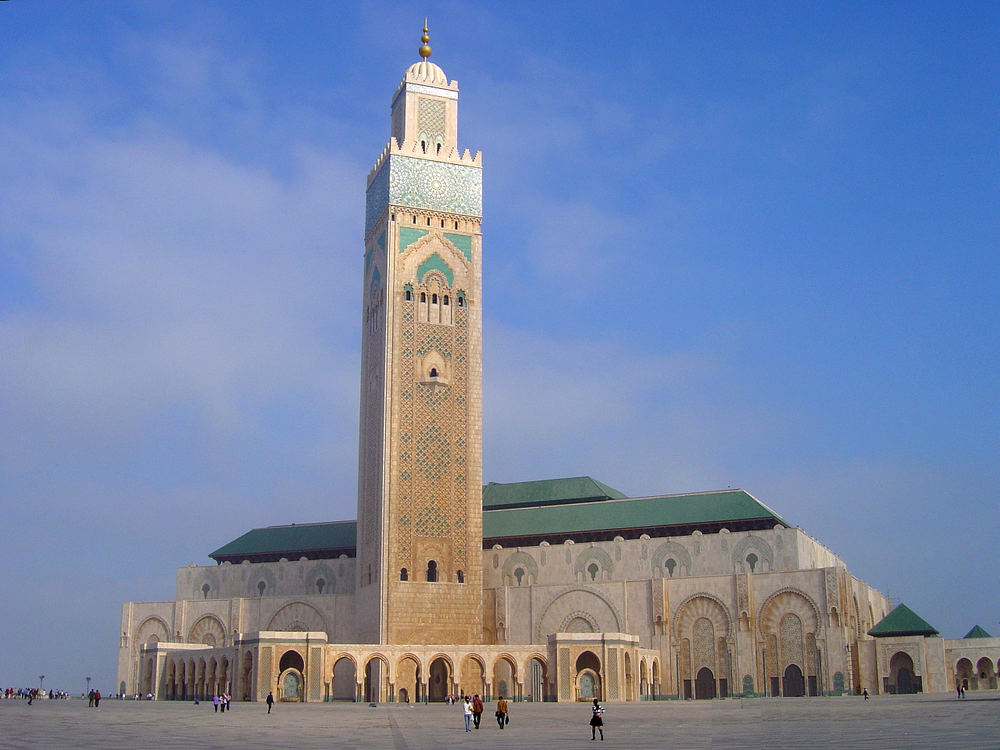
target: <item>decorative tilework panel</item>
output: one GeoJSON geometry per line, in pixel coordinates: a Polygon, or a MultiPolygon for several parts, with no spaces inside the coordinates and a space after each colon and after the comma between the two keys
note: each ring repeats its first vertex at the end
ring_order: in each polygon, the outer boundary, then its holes
{"type": "Polygon", "coordinates": [[[366,210],[365,231],[366,235],[376,221],[389,204],[390,164],[386,161],[368,188],[366,194],[366,210]]]}
{"type": "Polygon", "coordinates": [[[418,100],[418,129],[420,133],[429,143],[444,142],[446,105],[444,101],[421,97],[418,100]]]}
{"type": "Polygon", "coordinates": [[[423,278],[428,271],[435,270],[441,271],[447,279],[448,286],[452,288],[454,281],[454,273],[443,258],[437,253],[434,253],[423,262],[417,269],[417,279],[418,283],[423,283],[423,278]]]}
{"type": "Polygon", "coordinates": [[[609,649],[607,656],[607,665],[608,695],[608,700],[618,700],[619,696],[618,675],[618,649],[609,649]]]}
{"type": "Polygon", "coordinates": [[[445,233],[444,237],[463,253],[468,260],[472,261],[472,237],[468,235],[449,233],[445,233]]]}
{"type": "MultiPolygon", "coordinates": [[[[482,216],[482,168],[458,164],[444,163],[430,160],[393,154],[387,161],[390,168],[387,202],[397,205],[475,216],[482,216]]],[[[369,203],[372,199],[372,192],[381,176],[381,171],[369,191],[369,203]]],[[[371,220],[377,218],[377,213],[371,220]]]]}
{"type": "Polygon", "coordinates": [[[428,234],[427,230],[417,229],[410,227],[401,227],[399,230],[399,253],[404,252],[407,247],[428,234]]]}

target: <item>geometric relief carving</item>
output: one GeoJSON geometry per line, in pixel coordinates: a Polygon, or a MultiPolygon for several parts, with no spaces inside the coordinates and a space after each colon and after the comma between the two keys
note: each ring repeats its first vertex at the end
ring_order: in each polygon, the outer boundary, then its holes
{"type": "Polygon", "coordinates": [[[686,548],[676,541],[666,541],[658,546],[652,554],[650,560],[652,570],[655,577],[674,577],[684,575],[691,576],[691,557],[686,548]]]}
{"type": "Polygon", "coordinates": [[[703,593],[692,596],[680,605],[674,617],[674,625],[677,638],[691,637],[695,623],[701,618],[706,618],[712,623],[715,633],[722,637],[729,637],[732,631],[732,621],[730,613],[720,600],[708,594],[703,593]]]}
{"type": "Polygon", "coordinates": [[[802,621],[793,613],[788,613],[780,620],[780,631],[781,667],[791,664],[796,664],[801,668],[805,667],[803,656],[803,634],[802,621]]]}
{"type": "Polygon", "coordinates": [[[693,655],[693,667],[696,671],[702,667],[708,667],[714,671],[716,670],[715,645],[714,627],[708,618],[702,617],[695,621],[692,631],[693,655]]]}
{"type": "Polygon", "coordinates": [[[157,617],[150,617],[141,623],[135,634],[134,643],[137,648],[142,645],[148,645],[154,643],[171,641],[169,630],[163,621],[157,617]]]}
{"type": "Polygon", "coordinates": [[[594,581],[606,580],[610,578],[613,570],[613,564],[611,558],[603,549],[596,547],[591,547],[586,549],[578,555],[574,568],[579,581],[581,577],[585,580],[594,581]]]}
{"type": "Polygon", "coordinates": [[[503,585],[519,586],[530,585],[537,582],[538,574],[538,565],[532,557],[523,551],[519,551],[509,557],[505,562],[502,569],[503,585]]]}
{"type": "Polygon", "coordinates": [[[779,634],[782,620],[789,613],[796,615],[800,622],[803,631],[813,633],[818,637],[822,636],[822,624],[818,608],[812,600],[802,592],[791,588],[785,588],[771,595],[761,607],[758,617],[758,627],[761,634],[779,634]]]}
{"type": "Polygon", "coordinates": [[[735,546],[732,557],[733,566],[736,571],[761,572],[769,572],[774,570],[774,556],[771,547],[764,539],[749,534],[735,546]]]}
{"type": "MultiPolygon", "coordinates": [[[[593,632],[621,632],[620,619],[616,608],[603,596],[596,592],[585,589],[571,589],[558,595],[544,608],[537,622],[536,637],[538,642],[544,642],[547,636],[560,631],[561,627],[575,621],[574,626],[582,627],[584,621],[593,628],[593,632]]],[[[504,589],[499,588],[498,593],[504,589]]]]}
{"type": "Polygon", "coordinates": [[[189,633],[188,640],[189,643],[197,643],[217,647],[225,646],[225,629],[222,623],[217,617],[210,615],[206,615],[199,619],[192,627],[189,633]]]}
{"type": "Polygon", "coordinates": [[[320,632],[327,632],[327,626],[324,617],[313,607],[303,602],[293,602],[281,608],[272,616],[265,629],[271,631],[320,632]]]}

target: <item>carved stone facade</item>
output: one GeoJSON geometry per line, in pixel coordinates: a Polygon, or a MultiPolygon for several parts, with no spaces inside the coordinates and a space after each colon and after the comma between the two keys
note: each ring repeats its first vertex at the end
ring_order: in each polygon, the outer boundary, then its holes
{"type": "Polygon", "coordinates": [[[254,530],[273,541],[268,549],[216,550],[218,565],[180,568],[173,601],[126,602],[122,610],[119,662],[120,691],[181,700],[227,692],[239,699],[330,700],[418,701],[465,693],[537,700],[629,700],[897,691],[903,685],[939,692],[961,681],[995,690],[1000,639],[955,642],[912,635],[874,640],[866,633],[890,611],[887,599],[851,574],[834,553],[744,493],[697,493],[667,502],[636,500],[589,480],[604,496],[534,498],[523,507],[576,503],[560,530],[543,532],[530,516],[485,542],[481,465],[482,234],[482,159],[457,146],[458,85],[426,59],[410,67],[392,100],[390,141],[369,175],[366,207],[357,527],[347,523],[254,530]],[[606,523],[571,529],[584,509],[606,514],[606,523]],[[662,521],[662,514],[682,505],[683,523],[662,521]],[[641,510],[626,522],[626,507],[641,510]]]}

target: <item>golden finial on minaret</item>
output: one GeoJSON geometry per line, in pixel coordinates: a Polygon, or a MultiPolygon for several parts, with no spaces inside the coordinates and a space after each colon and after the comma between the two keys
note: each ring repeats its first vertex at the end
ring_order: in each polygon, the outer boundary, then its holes
{"type": "Polygon", "coordinates": [[[428,43],[430,39],[428,32],[427,20],[425,16],[425,21],[421,38],[422,44],[418,50],[419,55],[425,60],[430,57],[432,50],[428,43]]]}

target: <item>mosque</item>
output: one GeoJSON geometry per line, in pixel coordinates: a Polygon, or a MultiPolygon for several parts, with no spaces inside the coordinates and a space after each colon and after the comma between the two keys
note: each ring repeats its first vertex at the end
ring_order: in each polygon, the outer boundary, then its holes
{"type": "Polygon", "coordinates": [[[535,701],[695,699],[953,691],[957,685],[996,691],[1000,640],[975,627],[965,639],[947,640],[903,604],[893,609],[886,597],[850,573],[843,559],[741,489],[632,498],[591,477],[482,485],[482,157],[458,148],[458,86],[433,62],[425,25],[419,60],[407,69],[391,100],[391,136],[367,178],[363,273],[362,357],[357,520],[256,528],[210,553],[215,564],[178,569],[174,600],[123,603],[118,678],[121,693],[152,693],[159,700],[189,700],[226,692],[241,700],[332,701],[425,702],[461,693],[535,701]]]}

